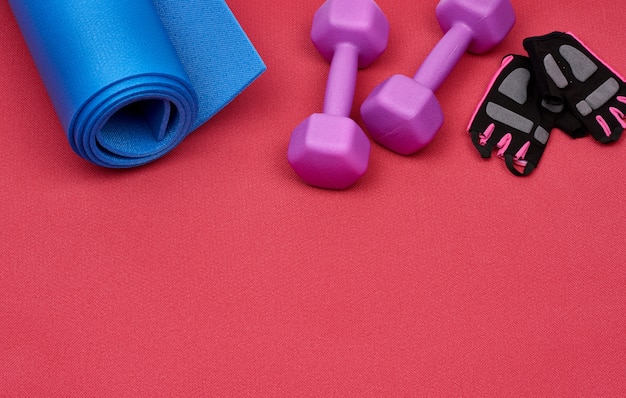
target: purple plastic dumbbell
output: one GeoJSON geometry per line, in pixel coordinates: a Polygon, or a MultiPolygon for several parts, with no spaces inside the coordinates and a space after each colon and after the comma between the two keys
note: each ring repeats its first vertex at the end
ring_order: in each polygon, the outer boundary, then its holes
{"type": "Polygon", "coordinates": [[[412,154],[427,145],[432,139],[443,123],[443,113],[434,93],[440,86],[466,51],[478,54],[486,52],[502,41],[514,25],[515,13],[509,0],[441,0],[436,7],[436,15],[441,28],[446,33],[425,59],[413,79],[402,75],[394,75],[377,86],[361,105],[361,116],[373,140],[392,151],[405,155],[412,154]]]}
{"type": "Polygon", "coordinates": [[[382,11],[373,0],[327,0],[314,15],[311,36],[312,42],[325,59],[331,64],[324,100],[323,113],[315,113],[298,125],[292,133],[287,152],[288,162],[299,176],[307,183],[314,186],[331,189],[344,189],[350,186],[362,176],[367,168],[370,151],[370,142],[361,128],[349,117],[354,96],[357,70],[371,64],[386,48],[390,26],[382,11]]]}

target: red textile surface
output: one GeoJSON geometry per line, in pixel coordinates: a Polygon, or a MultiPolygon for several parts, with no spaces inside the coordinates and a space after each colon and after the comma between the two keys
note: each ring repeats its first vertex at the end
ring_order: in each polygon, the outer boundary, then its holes
{"type": "MultiPolygon", "coordinates": [[[[229,4],[267,64],[269,70],[235,101],[163,159],[142,168],[117,172],[93,166],[72,153],[6,3],[0,2],[0,262],[0,396],[120,396],[360,396],[626,396],[626,139],[605,147],[588,138],[575,140],[555,131],[537,170],[528,179],[513,177],[499,159],[482,160],[464,130],[503,54],[522,53],[522,38],[558,30],[572,31],[619,73],[626,74],[626,38],[621,1],[548,1],[512,0],[519,19],[509,37],[489,55],[466,55],[437,93],[446,117],[444,126],[430,146],[414,156],[401,157],[373,144],[368,174],[348,191],[334,192],[304,186],[285,161],[290,131],[311,112],[320,111],[328,67],[309,41],[311,17],[321,2],[230,0],[229,4]]],[[[358,108],[372,87],[394,72],[412,75],[441,35],[433,13],[437,1],[379,0],[392,25],[388,50],[375,64],[359,73],[353,115],[359,124],[358,108]]]]}

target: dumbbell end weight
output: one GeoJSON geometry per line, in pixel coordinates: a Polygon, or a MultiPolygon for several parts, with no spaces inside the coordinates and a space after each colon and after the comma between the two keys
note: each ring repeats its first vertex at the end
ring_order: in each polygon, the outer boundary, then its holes
{"type": "Polygon", "coordinates": [[[400,74],[396,74],[385,80],[374,89],[362,104],[360,111],[365,124],[372,138],[379,144],[401,155],[409,155],[416,152],[430,143],[443,123],[443,114],[439,102],[430,89],[418,84],[411,78],[400,74]]]}
{"type": "Polygon", "coordinates": [[[460,23],[465,25],[471,29],[472,35],[467,51],[474,54],[482,54],[489,51],[503,41],[514,25],[516,18],[514,10],[510,0],[440,0],[435,11],[438,22],[442,31],[447,32],[460,23]]]}
{"type": "Polygon", "coordinates": [[[360,127],[351,119],[346,117],[319,113],[315,113],[307,118],[293,130],[288,149],[287,156],[289,164],[303,181],[310,185],[322,188],[333,189],[345,189],[354,184],[367,170],[371,145],[367,137],[360,127]]]}

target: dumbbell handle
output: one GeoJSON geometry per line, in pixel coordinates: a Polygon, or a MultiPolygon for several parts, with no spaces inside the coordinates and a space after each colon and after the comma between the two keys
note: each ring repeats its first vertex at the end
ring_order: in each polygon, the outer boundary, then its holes
{"type": "Polygon", "coordinates": [[[358,49],[354,45],[347,43],[340,43],[336,48],[332,59],[326,88],[323,111],[326,114],[349,117],[351,110],[355,92],[357,69],[358,71],[358,49]]]}
{"type": "Polygon", "coordinates": [[[465,24],[457,23],[448,30],[428,55],[418,70],[414,77],[415,81],[424,86],[430,88],[433,92],[437,90],[459,61],[461,57],[467,50],[472,38],[472,31],[465,24]]]}

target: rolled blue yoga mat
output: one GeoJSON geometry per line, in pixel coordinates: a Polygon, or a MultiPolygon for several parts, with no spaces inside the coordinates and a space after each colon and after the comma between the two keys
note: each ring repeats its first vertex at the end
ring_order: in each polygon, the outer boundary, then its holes
{"type": "Polygon", "coordinates": [[[218,0],[9,0],[10,5],[73,150],[82,157],[98,165],[116,168],[139,166],[160,157],[171,150],[189,134],[230,102],[266,69],[263,62],[224,1],[218,0]]]}

